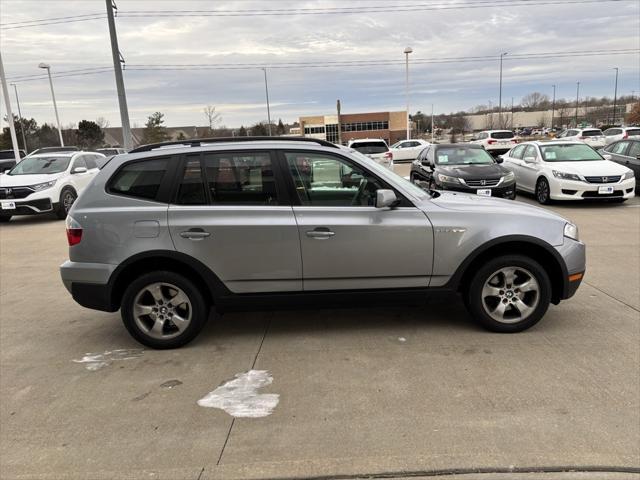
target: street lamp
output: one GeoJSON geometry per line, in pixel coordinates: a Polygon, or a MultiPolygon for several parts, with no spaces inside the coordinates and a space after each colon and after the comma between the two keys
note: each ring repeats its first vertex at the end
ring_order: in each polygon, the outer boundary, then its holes
{"type": "Polygon", "coordinates": [[[505,52],[500,54],[500,69],[499,92],[499,128],[502,128],[502,86],[503,66],[503,57],[507,55],[508,53],[509,52],[505,52]]]}
{"type": "Polygon", "coordinates": [[[263,70],[264,74],[265,88],[266,98],[266,102],[268,118],[268,135],[271,136],[271,128],[270,111],[269,98],[268,87],[267,76],[267,72],[266,68],[260,68],[263,70]]]}
{"type": "Polygon", "coordinates": [[[556,84],[552,85],[553,89],[553,97],[552,106],[551,125],[551,129],[553,129],[554,125],[555,104],[556,93],[556,84]]]}
{"type": "Polygon", "coordinates": [[[579,96],[580,82],[577,82],[576,100],[575,113],[575,121],[574,119],[575,125],[573,126],[577,127],[578,123],[578,112],[579,96]]]}
{"type": "Polygon", "coordinates": [[[57,107],[55,96],[50,69],[50,65],[45,63],[39,63],[38,68],[46,69],[47,70],[50,86],[53,102],[56,119],[59,136],[60,144],[62,146],[64,146],[64,142],[63,140],[62,133],[57,107]]]}
{"type": "Polygon", "coordinates": [[[407,126],[407,132],[406,136],[407,140],[410,139],[410,126],[409,103],[409,54],[413,52],[412,47],[405,47],[404,52],[406,59],[406,104],[407,126]]]}
{"type": "Polygon", "coordinates": [[[619,71],[618,67],[614,67],[616,68],[612,68],[616,71],[615,80],[614,98],[613,113],[613,119],[612,123],[616,125],[616,115],[617,93],[618,75],[619,71]]]}
{"type": "Polygon", "coordinates": [[[23,142],[23,147],[25,151],[25,153],[28,153],[27,145],[26,140],[24,129],[24,122],[22,122],[22,117],[19,100],[17,88],[17,85],[14,83],[11,84],[14,88],[17,105],[18,113],[20,124],[21,134],[23,142]]]}

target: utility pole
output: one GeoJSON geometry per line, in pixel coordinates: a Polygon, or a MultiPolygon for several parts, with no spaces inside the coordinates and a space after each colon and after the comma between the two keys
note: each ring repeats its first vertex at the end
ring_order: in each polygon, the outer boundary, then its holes
{"type": "Polygon", "coordinates": [[[341,103],[339,99],[338,99],[336,103],[337,113],[337,118],[338,138],[338,144],[342,145],[341,125],[341,121],[340,117],[341,113],[341,103]]]}
{"type": "Polygon", "coordinates": [[[509,53],[505,52],[500,54],[500,61],[499,96],[499,109],[498,124],[499,122],[498,128],[503,128],[502,115],[502,88],[503,66],[503,57],[509,53]]]}
{"type": "Polygon", "coordinates": [[[124,62],[119,50],[116,30],[113,10],[116,8],[115,4],[115,0],[106,0],[106,6],[111,45],[112,54],[119,106],[122,126],[123,142],[123,148],[129,152],[133,147],[126,96],[123,80],[121,62],[124,62]]]}
{"type": "Polygon", "coordinates": [[[615,80],[614,98],[613,113],[613,119],[612,123],[616,125],[616,117],[617,91],[619,67],[615,67],[614,70],[616,71],[615,80]]]}
{"type": "Polygon", "coordinates": [[[413,52],[412,47],[405,47],[404,52],[406,59],[406,111],[406,119],[407,123],[406,127],[407,131],[406,137],[408,141],[411,137],[410,132],[410,122],[409,99],[409,54],[413,52]]]}
{"type": "Polygon", "coordinates": [[[22,121],[22,117],[19,100],[17,88],[16,84],[14,83],[15,84],[11,84],[14,88],[17,105],[21,129],[20,127],[23,143],[23,147],[25,151],[25,153],[29,153],[28,151],[25,134],[24,129],[24,124],[22,121]]]}
{"type": "Polygon", "coordinates": [[[514,126],[514,97],[511,97],[511,122],[510,129],[513,130],[514,126]]]}
{"type": "Polygon", "coordinates": [[[54,90],[50,69],[50,65],[42,62],[38,66],[38,68],[46,69],[47,71],[54,109],[58,131],[60,143],[60,145],[64,147],[64,143],[62,134],[62,130],[60,122],[59,117],[55,95],[54,90]]]}
{"type": "Polygon", "coordinates": [[[431,143],[434,143],[434,106],[432,103],[431,108],[431,143]]]}
{"type": "Polygon", "coordinates": [[[271,130],[270,107],[269,102],[268,84],[267,79],[267,72],[266,68],[260,68],[263,70],[264,74],[265,87],[266,97],[266,102],[268,118],[268,135],[270,136],[272,135],[271,130]]]}
{"type": "Polygon", "coordinates": [[[579,96],[580,82],[577,82],[576,105],[575,103],[575,117],[574,121],[575,125],[573,126],[577,127],[578,123],[578,112],[579,96]]]}
{"type": "Polygon", "coordinates": [[[556,84],[552,85],[553,89],[553,97],[552,106],[551,125],[551,129],[553,129],[554,125],[555,104],[556,95],[556,84]]]}
{"type": "Polygon", "coordinates": [[[0,81],[2,85],[2,89],[3,93],[4,101],[6,105],[7,117],[7,122],[9,123],[10,133],[14,155],[17,164],[20,160],[19,147],[15,130],[13,119],[13,115],[11,109],[10,101],[1,54],[0,52],[0,81]]]}

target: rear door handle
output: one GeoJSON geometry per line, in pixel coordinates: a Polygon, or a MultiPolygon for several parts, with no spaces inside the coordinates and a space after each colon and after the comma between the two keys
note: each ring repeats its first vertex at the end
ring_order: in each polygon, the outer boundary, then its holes
{"type": "Polygon", "coordinates": [[[318,228],[306,232],[307,237],[316,239],[321,240],[328,239],[334,236],[335,232],[331,231],[328,227],[319,227],[318,228]]]}
{"type": "Polygon", "coordinates": [[[201,240],[205,238],[210,236],[210,233],[205,231],[200,228],[193,228],[186,231],[180,232],[180,237],[192,240],[201,240]]]}

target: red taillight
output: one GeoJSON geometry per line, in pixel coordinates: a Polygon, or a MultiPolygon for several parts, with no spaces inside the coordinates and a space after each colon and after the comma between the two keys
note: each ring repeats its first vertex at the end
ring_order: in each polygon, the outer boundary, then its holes
{"type": "Polygon", "coordinates": [[[490,145],[496,143],[496,140],[489,140],[486,142],[490,145]]]}
{"type": "Polygon", "coordinates": [[[387,151],[386,153],[385,151],[384,157],[389,160],[391,160],[393,157],[393,155],[391,151],[387,151]]]}
{"type": "Polygon", "coordinates": [[[69,246],[73,246],[81,242],[83,230],[81,225],[74,219],[70,216],[67,216],[66,221],[66,231],[68,243],[69,246]]]}
{"type": "Polygon", "coordinates": [[[623,134],[623,139],[628,139],[629,137],[628,133],[625,132],[624,136],[623,134]]]}
{"type": "Polygon", "coordinates": [[[589,137],[581,136],[577,138],[581,139],[579,140],[584,140],[588,138],[589,137]]]}

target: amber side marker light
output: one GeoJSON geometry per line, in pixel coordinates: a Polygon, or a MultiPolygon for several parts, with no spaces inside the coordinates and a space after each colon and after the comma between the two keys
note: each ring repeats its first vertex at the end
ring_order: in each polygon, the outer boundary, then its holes
{"type": "Polygon", "coordinates": [[[582,273],[578,273],[570,275],[569,276],[568,278],[570,282],[572,282],[577,281],[582,279],[584,274],[582,273]]]}

